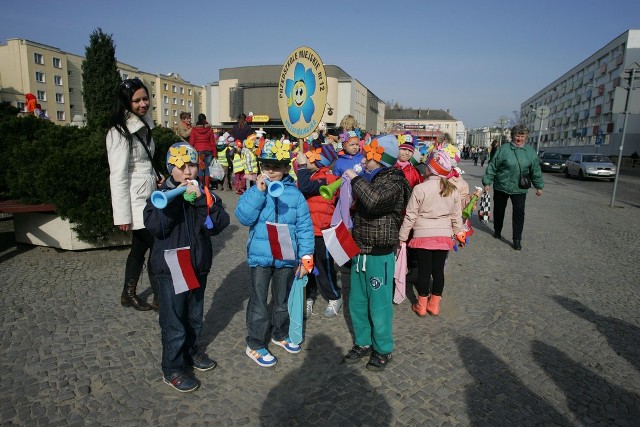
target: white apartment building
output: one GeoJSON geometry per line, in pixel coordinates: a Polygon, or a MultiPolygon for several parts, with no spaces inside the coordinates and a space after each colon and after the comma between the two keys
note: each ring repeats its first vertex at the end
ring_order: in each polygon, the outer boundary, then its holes
{"type": "MultiPolygon", "coordinates": [[[[640,77],[640,30],[628,30],[538,92],[521,104],[521,120],[530,130],[529,141],[534,147],[540,139],[540,150],[560,152],[564,154],[583,151],[588,152],[598,152],[612,156],[618,156],[622,137],[624,114],[616,112],[624,109],[627,91],[621,88],[629,88],[629,81],[625,79],[625,71],[635,66],[640,77]],[[541,121],[536,118],[536,110],[543,106],[549,107],[549,116],[541,121]]],[[[623,156],[627,156],[636,151],[640,151],[640,115],[631,113],[628,118],[623,156]]],[[[631,92],[633,97],[640,96],[636,90],[631,92]]]]}

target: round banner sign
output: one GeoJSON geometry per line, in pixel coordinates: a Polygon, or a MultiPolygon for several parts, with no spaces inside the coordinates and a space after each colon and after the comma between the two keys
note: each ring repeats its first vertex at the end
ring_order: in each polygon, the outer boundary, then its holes
{"type": "Polygon", "coordinates": [[[286,129],[294,138],[303,138],[313,133],[323,116],[326,104],[327,88],[325,70],[321,59],[315,51],[307,47],[300,47],[292,51],[283,65],[280,75],[278,93],[278,105],[281,118],[286,129]]]}

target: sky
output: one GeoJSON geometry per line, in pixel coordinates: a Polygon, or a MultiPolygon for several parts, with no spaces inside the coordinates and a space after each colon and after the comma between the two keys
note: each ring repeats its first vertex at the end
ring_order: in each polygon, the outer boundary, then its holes
{"type": "Polygon", "coordinates": [[[444,109],[468,128],[496,125],[500,117],[512,119],[524,101],[627,30],[640,28],[640,0],[543,0],[533,1],[507,0],[407,1],[354,0],[324,1],[174,1],[160,0],[135,2],[118,0],[102,1],[0,0],[0,44],[11,38],[22,38],[49,45],[74,54],[84,55],[90,34],[98,27],[115,39],[117,60],[151,73],[176,73],[193,84],[202,85],[219,80],[219,69],[244,66],[282,64],[292,50],[300,46],[309,46],[317,52],[324,63],[338,66],[387,103],[396,102],[407,108],[444,109]]]}

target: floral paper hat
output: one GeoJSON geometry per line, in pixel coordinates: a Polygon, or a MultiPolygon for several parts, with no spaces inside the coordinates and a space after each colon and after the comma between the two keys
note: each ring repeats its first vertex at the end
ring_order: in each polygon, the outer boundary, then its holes
{"type": "Polygon", "coordinates": [[[397,138],[392,135],[375,136],[370,143],[363,146],[365,160],[374,160],[386,167],[392,167],[397,161],[399,151],[397,138]]]}
{"type": "Polygon", "coordinates": [[[322,144],[319,146],[310,146],[308,150],[305,153],[306,156],[309,162],[312,163],[319,168],[325,166],[330,166],[334,162],[337,157],[337,154],[332,144],[322,144]]]}
{"type": "Polygon", "coordinates": [[[412,135],[409,131],[407,131],[403,134],[399,134],[397,138],[398,138],[399,148],[401,149],[405,149],[409,150],[413,152],[415,149],[414,141],[414,137],[412,135]]]}
{"type": "Polygon", "coordinates": [[[258,156],[258,161],[265,162],[285,164],[289,164],[291,160],[291,143],[287,140],[282,141],[278,140],[270,140],[261,139],[255,154],[258,156]]]}
{"type": "Polygon", "coordinates": [[[192,163],[198,166],[198,153],[191,145],[185,142],[177,142],[170,146],[166,158],[166,167],[170,175],[174,167],[180,168],[186,163],[192,163]]]}

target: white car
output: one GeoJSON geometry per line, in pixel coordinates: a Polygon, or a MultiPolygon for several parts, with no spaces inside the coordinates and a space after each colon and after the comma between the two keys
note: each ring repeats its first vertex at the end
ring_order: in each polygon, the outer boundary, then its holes
{"type": "Polygon", "coordinates": [[[601,154],[595,153],[573,153],[566,162],[564,172],[566,177],[575,176],[582,180],[589,178],[609,179],[611,181],[615,180],[616,171],[616,167],[609,158],[601,154]]]}

